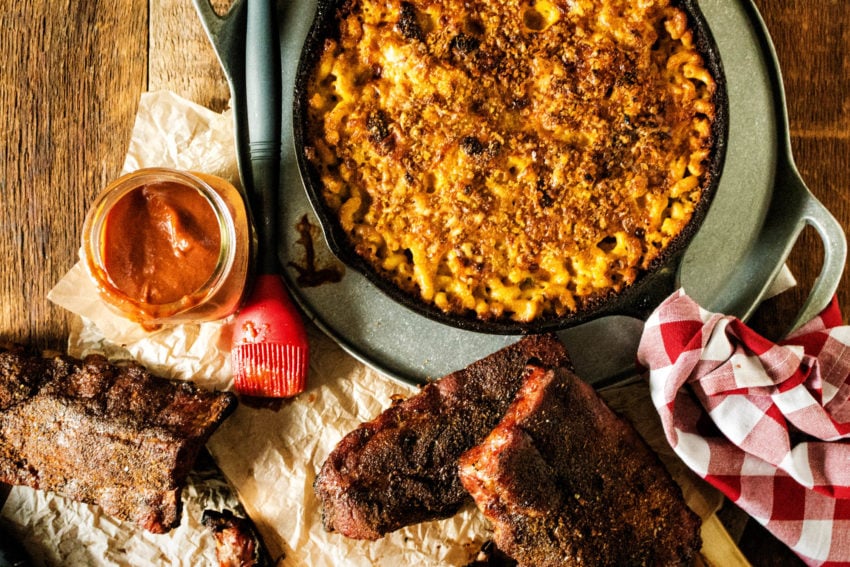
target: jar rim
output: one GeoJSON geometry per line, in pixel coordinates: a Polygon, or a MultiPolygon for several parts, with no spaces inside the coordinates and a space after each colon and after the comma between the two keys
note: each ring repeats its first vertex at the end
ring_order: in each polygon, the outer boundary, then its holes
{"type": "Polygon", "coordinates": [[[190,172],[164,167],[150,167],[139,169],[121,176],[109,184],[95,200],[84,221],[82,236],[84,263],[86,268],[98,287],[119,309],[126,312],[126,305],[152,323],[183,313],[216,294],[224,284],[236,258],[236,228],[226,201],[210,184],[190,172]],[[133,191],[145,185],[170,181],[194,189],[202,196],[213,212],[219,228],[220,242],[219,256],[209,278],[195,290],[174,301],[166,303],[153,303],[142,301],[122,291],[111,278],[103,260],[105,225],[109,212],[123,198],[133,191]]]}

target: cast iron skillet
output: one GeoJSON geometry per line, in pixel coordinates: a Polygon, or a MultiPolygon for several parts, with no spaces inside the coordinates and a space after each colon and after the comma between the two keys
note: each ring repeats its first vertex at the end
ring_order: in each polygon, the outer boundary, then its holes
{"type": "Polygon", "coordinates": [[[716,117],[711,131],[715,142],[707,164],[709,182],[688,224],[670,243],[667,248],[635,282],[624,290],[599,299],[580,310],[561,317],[539,318],[527,323],[504,319],[481,320],[474,313],[466,314],[447,313],[416,295],[403,291],[382,275],[356,252],[342,228],[334,211],[327,207],[322,195],[323,188],[319,173],[306,156],[308,125],[307,87],[309,79],[322,51],[324,39],[337,36],[337,12],[348,0],[318,0],[316,16],[305,40],[295,78],[293,116],[294,140],[298,165],[309,200],[319,221],[331,251],[345,264],[363,274],[369,281],[395,301],[426,317],[451,326],[471,331],[498,334],[522,334],[561,330],[602,316],[617,314],[645,318],[659,302],[673,291],[676,269],[687,246],[697,232],[708,210],[719,183],[725,157],[729,126],[726,82],[718,49],[710,30],[695,0],[680,0],[673,2],[687,13],[697,48],[717,84],[715,99],[716,117]]]}

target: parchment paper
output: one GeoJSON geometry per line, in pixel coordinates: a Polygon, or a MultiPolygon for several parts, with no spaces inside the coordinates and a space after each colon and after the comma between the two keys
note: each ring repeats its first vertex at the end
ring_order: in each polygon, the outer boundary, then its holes
{"type": "Polygon", "coordinates": [[[214,540],[209,530],[200,523],[204,509],[227,510],[239,513],[244,511],[229,485],[222,479],[218,470],[196,468],[190,475],[189,483],[182,495],[183,508],[180,525],[168,534],[152,534],[105,514],[97,507],[79,503],[52,493],[14,486],[0,516],[0,520],[8,530],[21,540],[35,566],[158,566],[191,567],[217,565],[214,540]]]}
{"type": "MultiPolygon", "coordinates": [[[[356,361],[314,327],[308,327],[311,355],[307,391],[293,400],[267,404],[265,408],[241,404],[208,443],[208,449],[239,495],[279,565],[323,567],[387,565],[466,565],[490,536],[486,520],[471,505],[452,519],[411,526],[375,542],[359,542],[323,531],[319,507],[311,487],[318,468],[341,437],[362,422],[373,418],[390,404],[393,396],[414,394],[417,388],[390,380],[356,361]]],[[[151,334],[115,315],[102,304],[79,263],[51,291],[48,298],[80,316],[69,340],[69,353],[77,357],[93,351],[106,352],[114,358],[134,358],[161,375],[193,381],[208,388],[230,388],[230,366],[225,343],[227,321],[170,327],[151,334]]],[[[190,521],[168,536],[153,536],[99,514],[93,507],[71,503],[37,491],[16,488],[2,515],[33,529],[33,538],[42,537],[55,563],[66,563],[84,555],[86,565],[111,564],[117,549],[126,550],[127,557],[146,557],[152,564],[209,564],[208,554],[196,561],[201,544],[191,537],[198,527],[190,521]],[[110,550],[111,555],[83,551],[87,549],[110,550]]],[[[238,183],[230,113],[216,114],[165,91],[143,94],[125,166],[127,172],[146,166],[168,166],[216,174],[238,183]]],[[[639,381],[606,394],[614,404],[627,408],[643,435],[657,435],[655,412],[648,400],[627,390],[643,391],[646,385],[639,381]]],[[[720,506],[720,495],[671,459],[671,467],[691,506],[706,519],[720,506]]]]}

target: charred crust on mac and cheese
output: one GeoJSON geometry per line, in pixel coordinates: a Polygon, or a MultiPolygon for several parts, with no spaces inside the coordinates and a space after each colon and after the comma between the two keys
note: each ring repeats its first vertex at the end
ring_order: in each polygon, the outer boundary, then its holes
{"type": "Polygon", "coordinates": [[[703,202],[720,171],[709,166],[717,145],[718,79],[709,69],[686,11],[676,0],[473,0],[463,3],[444,0],[349,0],[335,5],[334,21],[310,70],[304,87],[304,155],[316,173],[324,205],[332,211],[351,248],[380,276],[408,294],[447,313],[472,314],[481,321],[508,320],[522,323],[569,316],[623,292],[665,261],[669,248],[691,237],[703,202]]]}

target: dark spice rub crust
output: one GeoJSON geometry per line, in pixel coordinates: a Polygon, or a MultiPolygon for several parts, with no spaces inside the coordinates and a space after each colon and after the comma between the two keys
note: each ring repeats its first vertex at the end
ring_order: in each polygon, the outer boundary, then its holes
{"type": "Polygon", "coordinates": [[[504,418],[483,443],[464,454],[460,460],[460,479],[494,527],[494,540],[497,546],[523,566],[541,567],[567,565],[633,566],[690,565],[700,549],[700,518],[686,507],[680,490],[656,456],[627,421],[614,414],[590,386],[566,370],[530,367],[526,380],[504,418]]]}
{"type": "Polygon", "coordinates": [[[237,404],[236,397],[229,393],[204,391],[188,383],[157,378],[138,364],[112,365],[102,356],[92,355],[80,360],[65,356],[44,357],[17,347],[10,349],[0,348],[0,481],[63,493],[72,499],[99,505],[108,514],[133,522],[151,532],[163,533],[176,526],[180,519],[180,492],[200,450],[212,433],[237,404]]]}
{"type": "Polygon", "coordinates": [[[520,386],[523,370],[529,361],[534,360],[548,366],[562,366],[570,364],[564,346],[553,334],[524,337],[516,343],[423,387],[421,392],[403,401],[398,401],[372,421],[362,424],[343,438],[324,463],[314,484],[315,492],[322,501],[324,528],[358,539],[375,539],[404,526],[428,520],[451,517],[470,496],[461,486],[457,472],[458,458],[462,453],[481,441],[501,418],[520,386]]]}

